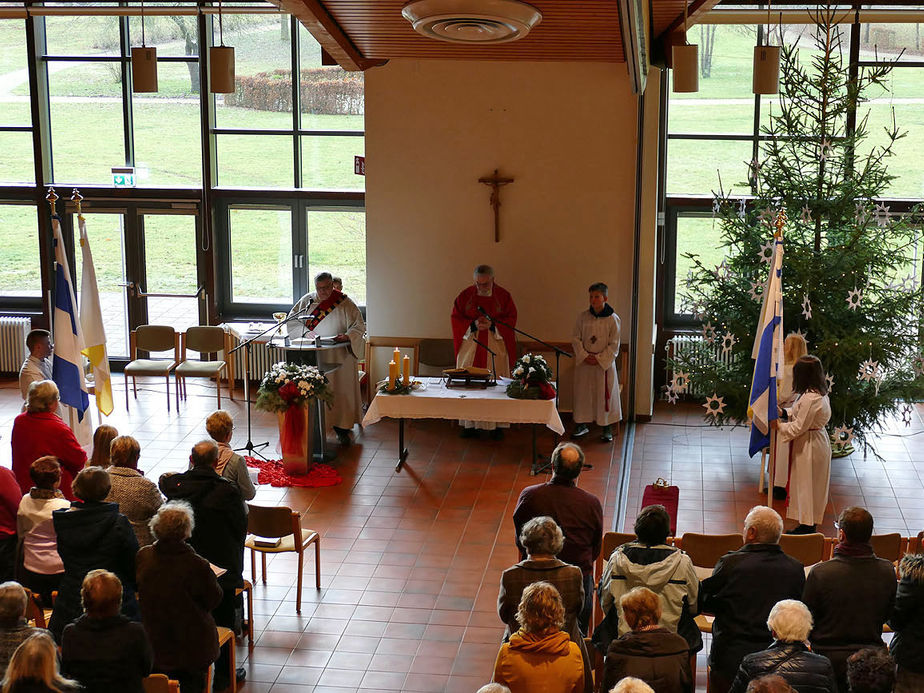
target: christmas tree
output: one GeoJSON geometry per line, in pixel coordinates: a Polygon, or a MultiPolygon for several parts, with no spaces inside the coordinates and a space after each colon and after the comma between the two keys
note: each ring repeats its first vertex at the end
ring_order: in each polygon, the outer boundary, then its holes
{"type": "Polygon", "coordinates": [[[798,43],[782,49],[779,105],[762,131],[761,156],[749,164],[750,197],[736,199],[720,188],[713,205],[726,257],[718,267],[705,266],[698,255],[687,255],[693,265],[682,296],[702,324],[704,342],[667,359],[674,377],[666,392],[670,402],[686,389],[686,375],[700,393],[714,393],[705,404],[708,419],[718,425],[746,420],[753,365],[751,353],[773,246],[774,221],[781,211],[785,214],[783,276],[784,332],[802,332],[828,374],[832,414],[830,430],[838,440],[849,442],[851,433],[863,441],[889,413],[911,414],[908,403],[924,396],[924,360],[921,353],[923,293],[917,282],[914,257],[921,217],[918,209],[903,215],[894,214],[882,200],[892,178],[886,164],[903,132],[893,122],[880,145],[863,144],[868,134],[863,105],[873,90],[880,90],[892,66],[858,67],[858,77],[852,81],[843,55],[842,34],[830,15],[822,11],[815,18],[812,56],[807,66],[800,63],[798,43]]]}

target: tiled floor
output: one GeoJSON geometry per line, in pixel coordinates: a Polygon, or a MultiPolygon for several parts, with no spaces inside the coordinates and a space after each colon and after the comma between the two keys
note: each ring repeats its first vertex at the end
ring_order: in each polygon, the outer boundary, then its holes
{"type": "MultiPolygon", "coordinates": [[[[318,489],[275,489],[261,486],[255,502],[287,504],[303,513],[303,524],[322,533],[322,591],[312,589],[313,558],[307,558],[302,615],[294,614],[295,563],[288,555],[270,559],[268,585],[254,586],[257,643],[252,653],[239,644],[238,657],[249,673],[243,693],[259,691],[313,693],[387,690],[472,693],[490,677],[502,630],[495,611],[500,571],[516,561],[510,517],[520,489],[541,479],[529,476],[529,431],[513,429],[502,443],[458,439],[457,429],[445,422],[417,422],[409,426],[410,457],[404,472],[395,474],[396,425],[386,420],[368,429],[334,463],[345,481],[338,487],[318,489]]],[[[654,422],[637,427],[626,514],[629,527],[638,508],[642,486],[660,475],[681,486],[678,532],[738,530],[748,508],[761,501],[756,491],[757,460],[747,460],[745,430],[704,428],[697,407],[659,407],[654,422]]],[[[874,511],[878,529],[915,533],[924,523],[924,436],[884,437],[876,447],[883,460],[859,454],[833,463],[832,508],[861,501],[874,511]]],[[[185,467],[191,445],[205,436],[203,419],[216,405],[212,386],[189,382],[189,401],[167,414],[162,385],[146,384],[126,415],[121,376],[115,376],[117,412],[107,421],[142,443],[141,466],[150,477],[185,467]]],[[[583,472],[580,485],[603,498],[607,526],[612,526],[620,461],[620,440],[613,446],[591,440],[584,446],[593,469],[583,472]]],[[[0,381],[0,464],[9,465],[9,429],[21,403],[14,380],[0,381]]],[[[277,440],[275,419],[255,411],[253,441],[277,440]]],[[[223,403],[236,419],[235,446],[247,439],[244,411],[240,401],[223,403]]],[[[924,431],[919,407],[912,428],[895,427],[902,436],[924,431]]],[[[555,442],[548,431],[539,438],[546,453],[555,442]]],[[[704,658],[698,665],[699,690],[704,690],[704,658]]]]}

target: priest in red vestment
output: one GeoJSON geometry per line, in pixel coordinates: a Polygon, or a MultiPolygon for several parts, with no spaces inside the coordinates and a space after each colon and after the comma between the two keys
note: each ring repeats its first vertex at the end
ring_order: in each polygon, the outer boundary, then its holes
{"type": "MultiPolygon", "coordinates": [[[[494,322],[494,318],[507,325],[515,326],[517,317],[516,307],[509,292],[495,283],[493,268],[487,265],[480,265],[474,269],[474,283],[462,291],[455,299],[451,316],[457,367],[473,366],[488,368],[492,367],[491,355],[481,346],[476,343],[475,339],[486,345],[496,353],[495,365],[498,376],[509,376],[516,357],[516,344],[514,330],[494,322]]],[[[503,435],[499,428],[508,425],[491,422],[462,421],[464,437],[474,437],[477,429],[490,430],[497,439],[503,435]]]]}

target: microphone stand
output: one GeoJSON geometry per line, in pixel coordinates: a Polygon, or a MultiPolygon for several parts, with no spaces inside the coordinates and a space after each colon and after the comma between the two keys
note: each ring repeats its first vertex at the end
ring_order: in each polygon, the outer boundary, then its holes
{"type": "MultiPolygon", "coordinates": [[[[505,327],[533,341],[542,345],[555,353],[556,363],[556,411],[559,411],[560,367],[560,357],[563,355],[569,358],[573,358],[572,354],[556,346],[489,315],[480,305],[477,309],[494,324],[505,327]]],[[[551,464],[551,459],[537,453],[536,444],[536,425],[532,424],[532,438],[533,458],[530,475],[534,476],[550,468],[551,464]],[[544,462],[537,466],[537,462],[540,458],[544,462]]],[[[593,468],[589,465],[584,464],[585,469],[593,468]]]]}
{"type": "Polygon", "coordinates": [[[491,355],[492,367],[492,372],[493,382],[489,383],[491,385],[497,386],[496,361],[495,363],[496,352],[489,347],[484,343],[476,338],[477,337],[472,336],[471,338],[473,342],[485,349],[491,355]]]}

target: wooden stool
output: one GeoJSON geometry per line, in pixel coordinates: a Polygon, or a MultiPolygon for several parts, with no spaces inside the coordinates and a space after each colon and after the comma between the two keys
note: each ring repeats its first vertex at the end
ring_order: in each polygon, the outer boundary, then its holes
{"type": "Polygon", "coordinates": [[[254,646],[253,604],[253,584],[245,579],[243,587],[236,589],[236,596],[246,592],[246,611],[242,624],[247,636],[248,642],[248,647],[251,651],[254,646]]]}
{"type": "MultiPolygon", "coordinates": [[[[227,644],[229,652],[230,688],[231,693],[236,693],[237,689],[236,672],[236,657],[234,641],[234,632],[230,629],[221,626],[217,626],[217,632],[219,649],[227,644]]],[[[212,690],[213,672],[214,666],[210,666],[208,672],[204,693],[208,693],[212,690]]]]}

